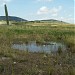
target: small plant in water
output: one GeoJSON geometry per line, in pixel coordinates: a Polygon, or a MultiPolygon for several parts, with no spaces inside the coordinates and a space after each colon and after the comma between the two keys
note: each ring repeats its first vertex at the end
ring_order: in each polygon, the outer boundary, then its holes
{"type": "Polygon", "coordinates": [[[2,65],[0,65],[0,72],[1,74],[4,70],[4,66],[2,65]]]}
{"type": "Polygon", "coordinates": [[[62,51],[61,47],[58,47],[58,49],[57,53],[60,55],[62,52],[62,51]]]}

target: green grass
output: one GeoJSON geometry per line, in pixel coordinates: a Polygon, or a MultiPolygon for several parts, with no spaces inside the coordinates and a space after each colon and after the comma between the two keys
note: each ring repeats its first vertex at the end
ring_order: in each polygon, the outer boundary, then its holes
{"type": "MultiPolygon", "coordinates": [[[[75,57],[75,25],[69,24],[56,24],[59,26],[50,26],[53,24],[49,23],[34,23],[28,22],[30,23],[18,23],[15,25],[9,25],[11,26],[5,25],[0,25],[0,75],[75,75],[75,59],[74,61],[75,57]],[[33,53],[26,51],[21,51],[13,49],[11,49],[11,44],[14,43],[18,42],[21,43],[27,43],[29,41],[35,41],[39,43],[39,44],[47,41],[52,41],[56,42],[60,41],[61,43],[64,42],[68,48],[67,48],[66,52],[61,52],[61,51],[60,47],[58,53],[47,54],[43,52],[41,53],[33,53]]],[[[54,23],[53,25],[55,25],[54,23]]]]}

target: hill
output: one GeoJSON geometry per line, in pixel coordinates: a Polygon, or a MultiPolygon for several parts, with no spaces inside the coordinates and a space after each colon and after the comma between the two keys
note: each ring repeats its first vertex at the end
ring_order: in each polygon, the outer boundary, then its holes
{"type": "MultiPolygon", "coordinates": [[[[20,21],[18,22],[24,21],[28,21],[19,17],[13,16],[9,16],[9,21],[20,21]]],[[[0,21],[5,21],[6,20],[5,16],[0,16],[0,21]]]]}
{"type": "Polygon", "coordinates": [[[36,20],[36,22],[44,22],[55,23],[66,23],[66,22],[58,20],[53,19],[49,19],[47,20],[36,20]]]}

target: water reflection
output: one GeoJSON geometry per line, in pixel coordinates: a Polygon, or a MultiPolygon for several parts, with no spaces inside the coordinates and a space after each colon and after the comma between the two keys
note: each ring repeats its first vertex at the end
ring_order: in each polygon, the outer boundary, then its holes
{"type": "Polygon", "coordinates": [[[48,52],[46,53],[54,52],[58,51],[58,49],[60,46],[62,51],[66,50],[66,46],[64,44],[60,43],[53,42],[49,42],[42,44],[38,44],[34,41],[30,42],[32,41],[28,42],[26,45],[25,43],[21,44],[12,44],[11,48],[21,50],[26,50],[30,52],[48,52]]]}

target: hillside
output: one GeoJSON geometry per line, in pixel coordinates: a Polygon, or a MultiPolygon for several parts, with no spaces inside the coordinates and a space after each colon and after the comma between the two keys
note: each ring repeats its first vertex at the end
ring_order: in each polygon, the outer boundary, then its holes
{"type": "Polygon", "coordinates": [[[38,22],[44,22],[55,23],[66,23],[66,22],[58,20],[53,19],[49,19],[47,20],[35,20],[38,22]]]}
{"type": "MultiPolygon", "coordinates": [[[[24,21],[28,21],[19,17],[13,16],[9,16],[9,21],[20,21],[18,22],[24,21]]],[[[5,16],[0,16],[0,21],[5,21],[6,20],[5,16]]]]}

